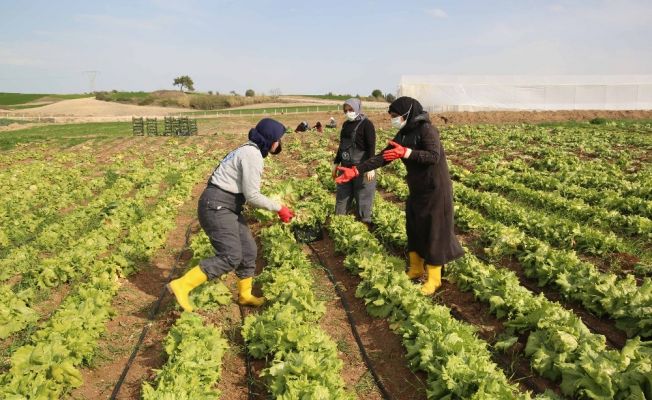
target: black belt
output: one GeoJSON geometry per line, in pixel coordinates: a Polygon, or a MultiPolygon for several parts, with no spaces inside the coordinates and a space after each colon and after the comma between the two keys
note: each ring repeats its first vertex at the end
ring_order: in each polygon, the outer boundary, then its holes
{"type": "Polygon", "coordinates": [[[229,191],[223,189],[217,185],[209,181],[208,184],[209,187],[212,187],[217,189],[225,193],[232,195],[232,196],[236,196],[240,194],[241,193],[233,193],[229,191]]]}

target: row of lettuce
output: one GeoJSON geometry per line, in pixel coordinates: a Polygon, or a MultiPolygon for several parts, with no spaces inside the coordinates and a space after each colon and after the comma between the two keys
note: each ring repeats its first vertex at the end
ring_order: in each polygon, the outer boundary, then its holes
{"type": "MultiPolygon", "coordinates": [[[[558,304],[534,295],[521,286],[516,276],[511,272],[484,264],[472,256],[466,256],[463,260],[447,269],[454,271],[459,286],[467,290],[473,290],[478,298],[488,302],[498,317],[509,318],[506,324],[515,333],[529,333],[526,350],[535,370],[544,376],[560,382],[562,391],[569,396],[597,398],[645,398],[650,396],[650,344],[637,338],[628,342],[621,351],[607,349],[604,337],[592,334],[579,318],[558,304]]],[[[461,205],[456,208],[456,217],[465,229],[480,233],[485,242],[493,244],[488,250],[495,255],[520,255],[522,262],[529,261],[527,270],[530,276],[539,277],[542,285],[554,280],[564,290],[564,294],[584,302],[593,311],[600,314],[609,314],[618,320],[618,326],[632,334],[651,335],[645,311],[649,306],[650,283],[646,280],[641,287],[631,275],[620,281],[616,275],[602,273],[594,266],[579,259],[572,250],[552,249],[546,242],[529,237],[517,229],[486,219],[479,213],[461,205]],[[574,286],[575,278],[582,277],[580,287],[574,286]]],[[[375,233],[384,241],[400,248],[406,245],[405,231],[395,228],[402,225],[404,218],[399,207],[378,198],[374,212],[375,233]]],[[[496,196],[478,192],[461,185],[456,185],[455,191],[461,190],[465,199],[458,198],[458,204],[479,197],[475,207],[487,207],[496,196]]],[[[407,188],[400,176],[381,173],[382,185],[399,197],[407,196],[407,188]]],[[[328,186],[328,165],[320,167],[323,182],[328,186]]],[[[404,169],[397,163],[388,168],[399,175],[404,173],[404,169]]]]}
{"type": "MultiPolygon", "coordinates": [[[[199,150],[193,147],[173,148],[169,147],[148,167],[142,158],[123,163],[116,162],[116,168],[120,173],[106,189],[98,193],[85,205],[70,211],[45,228],[45,232],[33,240],[11,250],[0,262],[2,283],[0,289],[2,295],[0,311],[0,338],[5,338],[14,333],[23,330],[37,321],[39,316],[34,307],[40,300],[47,297],[51,290],[63,284],[83,279],[90,271],[94,270],[97,260],[110,249],[120,246],[125,232],[142,221],[166,193],[161,187],[170,187],[170,182],[183,182],[182,176],[191,172],[197,165],[177,161],[186,153],[199,150]]],[[[129,253],[134,253],[129,249],[123,249],[129,253]]],[[[124,274],[132,272],[125,269],[124,274]]]]}
{"type": "MultiPolygon", "coordinates": [[[[421,293],[404,273],[405,261],[391,256],[363,223],[357,222],[352,216],[331,216],[327,229],[335,244],[336,250],[346,256],[344,264],[348,270],[360,276],[361,280],[355,295],[363,300],[370,315],[380,318],[388,318],[392,328],[403,341],[411,369],[426,373],[427,398],[434,399],[471,398],[476,399],[525,399],[533,397],[529,392],[522,392],[517,385],[509,382],[502,369],[493,362],[488,344],[477,336],[475,327],[454,318],[446,306],[435,304],[421,293]]],[[[316,177],[323,187],[313,189],[313,193],[321,192],[323,197],[335,189],[329,163],[321,162],[316,169],[316,177]]],[[[374,217],[375,228],[396,239],[403,235],[401,246],[405,244],[404,220],[379,224],[378,218],[374,217]]],[[[303,162],[324,160],[328,153],[321,145],[302,153],[303,162]]],[[[555,394],[546,392],[535,397],[541,399],[557,398],[555,394]]]]}
{"type": "MultiPolygon", "coordinates": [[[[565,395],[580,398],[609,399],[645,399],[652,395],[652,342],[643,342],[637,337],[628,341],[622,350],[608,349],[604,336],[593,334],[576,315],[559,304],[548,300],[544,295],[536,295],[522,286],[514,272],[483,263],[468,251],[463,258],[446,266],[447,277],[453,281],[463,290],[472,291],[478,299],[488,304],[491,311],[499,318],[505,320],[505,325],[513,334],[528,335],[524,353],[530,360],[532,368],[540,375],[560,383],[560,388],[565,395]]],[[[376,232],[382,240],[397,246],[403,246],[406,238],[382,234],[387,230],[385,224],[391,226],[403,220],[403,213],[397,205],[378,199],[375,207],[376,215],[383,216],[374,220],[380,227],[376,232]]]]}
{"type": "MultiPolygon", "coordinates": [[[[595,265],[582,259],[575,250],[596,255],[605,253],[612,243],[615,252],[622,248],[621,241],[614,236],[551,217],[542,212],[524,208],[494,193],[481,191],[465,185],[476,175],[452,166],[453,175],[460,181],[454,183],[454,193],[456,201],[456,224],[460,228],[478,235],[490,257],[513,256],[521,263],[527,276],[536,279],[540,286],[552,285],[565,297],[579,302],[592,312],[600,316],[608,316],[616,321],[616,326],[631,336],[652,337],[652,321],[647,316],[652,306],[652,279],[644,278],[639,283],[633,274],[620,275],[612,272],[603,272],[595,265]]],[[[381,186],[401,196],[407,189],[406,183],[393,174],[384,174],[381,186]]]]}
{"type": "MultiPolygon", "coordinates": [[[[34,331],[23,345],[17,347],[11,357],[9,370],[0,377],[0,397],[10,399],[28,398],[35,399],[58,399],[70,390],[83,384],[79,368],[89,362],[95,353],[98,341],[106,329],[106,324],[112,316],[111,303],[119,288],[118,276],[127,276],[152,257],[155,252],[164,245],[168,232],[174,228],[178,208],[189,198],[193,188],[210,169],[212,162],[207,158],[200,158],[190,162],[177,161],[165,167],[155,168],[147,173],[153,178],[145,180],[132,197],[126,197],[107,214],[101,227],[91,234],[92,240],[80,241],[79,246],[86,245],[82,250],[66,256],[72,265],[67,267],[62,263],[45,264],[43,268],[51,268],[54,273],[49,281],[35,280],[34,287],[52,287],[69,282],[72,289],[50,318],[34,325],[34,331]],[[176,179],[162,186],[163,178],[174,170],[176,179]]],[[[186,147],[185,152],[194,150],[186,147]]]]}

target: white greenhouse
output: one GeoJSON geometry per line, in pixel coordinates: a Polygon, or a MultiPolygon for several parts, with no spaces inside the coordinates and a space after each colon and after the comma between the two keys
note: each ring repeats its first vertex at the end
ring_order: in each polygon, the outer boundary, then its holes
{"type": "Polygon", "coordinates": [[[603,75],[518,76],[506,75],[483,76],[427,75],[425,76],[402,76],[399,87],[398,95],[414,97],[419,100],[427,110],[439,112],[446,111],[521,110],[652,110],[652,75],[603,75]]]}

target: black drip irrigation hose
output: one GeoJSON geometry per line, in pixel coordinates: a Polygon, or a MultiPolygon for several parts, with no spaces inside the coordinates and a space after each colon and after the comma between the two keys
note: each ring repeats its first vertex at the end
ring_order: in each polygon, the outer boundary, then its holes
{"type": "MultiPolygon", "coordinates": [[[[247,375],[247,383],[248,397],[247,395],[248,400],[254,400],[253,381],[253,376],[251,362],[251,357],[247,349],[246,343],[244,343],[245,362],[246,371],[247,375]]],[[[244,312],[244,307],[241,305],[239,305],[240,314],[242,323],[241,328],[244,326],[244,321],[245,317],[244,312]]],[[[244,337],[242,341],[244,342],[244,337]]]]}
{"type": "Polygon", "coordinates": [[[360,337],[356,325],[350,306],[335,278],[334,274],[326,265],[323,261],[319,253],[313,246],[311,243],[307,243],[308,246],[319,261],[320,266],[325,272],[334,287],[344,309],[346,313],[349,324],[362,358],[382,396],[386,400],[394,400],[394,397],[390,394],[377,373],[360,337]]]}
{"type": "Polygon", "coordinates": [[[163,299],[167,292],[167,284],[171,281],[178,266],[181,257],[184,251],[188,249],[191,228],[194,221],[193,221],[188,224],[185,235],[185,240],[183,248],[179,252],[169,276],[168,282],[163,287],[157,300],[157,301],[148,314],[148,321],[142,330],[139,338],[129,358],[111,395],[110,400],[115,400],[134,361],[150,328],[153,324],[154,319],[158,313],[163,299]]]}

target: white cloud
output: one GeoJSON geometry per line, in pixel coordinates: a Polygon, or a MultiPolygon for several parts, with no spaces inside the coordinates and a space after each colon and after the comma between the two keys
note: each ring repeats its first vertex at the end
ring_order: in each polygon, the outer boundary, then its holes
{"type": "Polygon", "coordinates": [[[556,13],[561,13],[565,11],[565,7],[563,5],[559,4],[553,4],[549,6],[549,10],[556,13]]]}
{"type": "Polygon", "coordinates": [[[432,8],[434,9],[430,9],[426,10],[426,13],[432,17],[435,18],[439,19],[448,18],[448,14],[443,10],[438,8],[432,8]]]}

